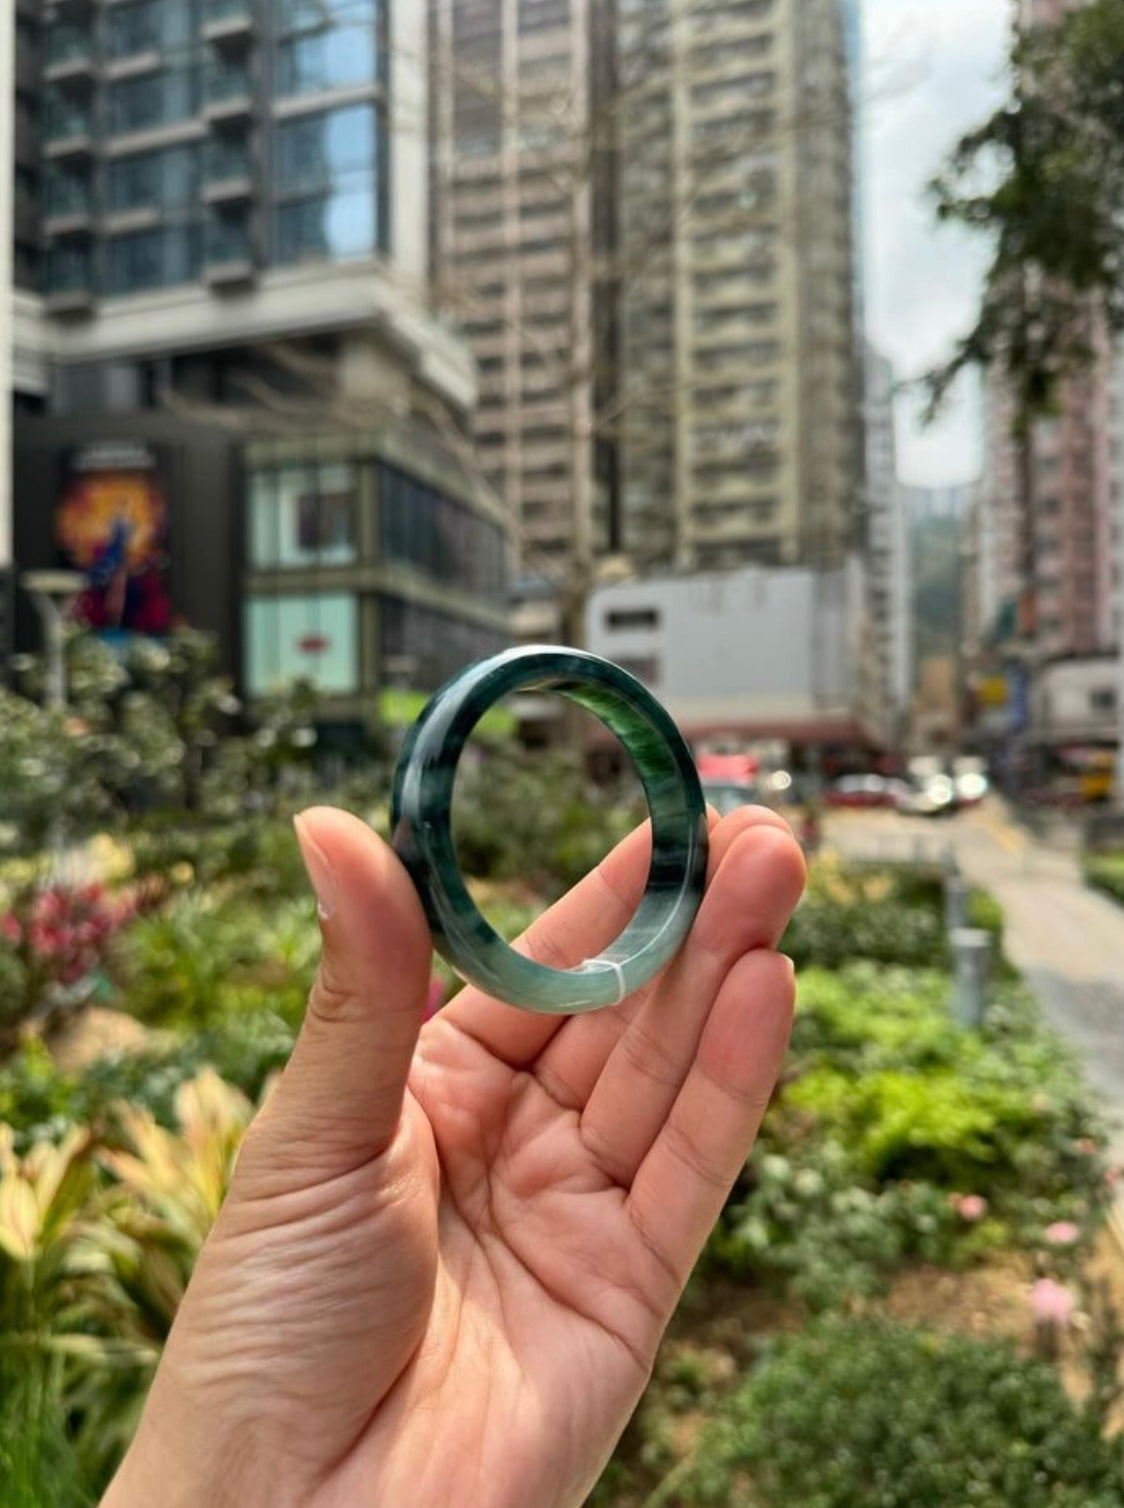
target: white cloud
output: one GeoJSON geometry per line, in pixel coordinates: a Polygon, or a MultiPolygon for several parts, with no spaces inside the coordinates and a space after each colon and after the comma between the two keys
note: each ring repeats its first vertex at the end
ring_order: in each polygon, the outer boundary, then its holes
{"type": "MultiPolygon", "coordinates": [[[[893,361],[900,379],[914,378],[941,360],[973,320],[987,246],[964,232],[937,227],[924,190],[948,149],[963,132],[986,117],[1004,95],[1003,66],[1010,34],[1011,16],[1009,0],[865,0],[864,193],[867,326],[872,339],[893,361]]],[[[981,442],[976,384],[967,383],[944,417],[928,431],[919,427],[916,400],[902,398],[899,427],[899,468],[905,481],[925,485],[951,484],[970,479],[979,469],[981,442]]]]}

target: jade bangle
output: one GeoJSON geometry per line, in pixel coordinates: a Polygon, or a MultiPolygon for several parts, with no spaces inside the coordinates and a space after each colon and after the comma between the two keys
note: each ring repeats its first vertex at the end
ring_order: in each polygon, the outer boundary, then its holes
{"type": "Polygon", "coordinates": [[[470,667],[435,694],[408,735],[396,770],[392,800],[393,844],[410,873],[424,906],[437,949],[463,977],[497,999],[534,1011],[561,1014],[612,1006],[642,986],[669,962],[684,941],[701,902],[707,861],[707,826],[703,796],[691,754],[670,716],[639,681],[608,661],[580,651],[530,646],[512,649],[470,667]],[[516,953],[489,924],[474,903],[460,873],[453,840],[451,807],[457,764],[468,737],[483,714],[501,698],[517,691],[558,692],[591,711],[619,738],[633,760],[643,786],[652,821],[652,855],[646,890],[634,917],[607,951],[571,970],[553,970],[516,953]]]}

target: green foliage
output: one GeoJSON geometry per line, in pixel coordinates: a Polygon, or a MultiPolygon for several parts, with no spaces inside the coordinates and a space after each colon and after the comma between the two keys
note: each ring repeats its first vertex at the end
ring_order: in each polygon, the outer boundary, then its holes
{"type": "Polygon", "coordinates": [[[1124,906],[1124,854],[1107,854],[1087,857],[1084,866],[1084,876],[1086,883],[1108,895],[1112,899],[1124,906]]]}
{"type": "Polygon", "coordinates": [[[152,1024],[172,1024],[199,1029],[247,1011],[268,1010],[295,1024],[302,1016],[319,952],[319,934],[311,899],[267,903],[212,888],[188,890],[160,911],[137,921],[124,940],[125,955],[121,968],[121,1002],[131,1013],[152,1024]]]}
{"type": "Polygon", "coordinates": [[[938,912],[889,899],[873,904],[865,902],[843,903],[811,893],[796,911],[780,947],[792,957],[798,968],[838,969],[851,960],[866,959],[885,964],[898,964],[916,967],[939,967],[948,964],[949,952],[942,918],[938,912]]]}
{"type": "Polygon", "coordinates": [[[115,1140],[114,1106],[124,1103],[148,1110],[162,1127],[176,1126],[176,1098],[179,1088],[206,1067],[211,1067],[228,1083],[256,1101],[270,1075],[285,1065],[292,1048],[295,1029],[270,1009],[248,1009],[216,1021],[202,1032],[169,1034],[158,1038],[147,1051],[108,1055],[76,1074],[58,1071],[42,1042],[30,1037],[0,1068],[0,1122],[12,1126],[16,1150],[23,1151],[39,1141],[54,1141],[73,1127],[89,1127],[100,1140],[115,1140]]]}
{"type": "Polygon", "coordinates": [[[548,898],[556,897],[588,872],[636,823],[643,814],[635,800],[623,800],[619,792],[594,788],[583,774],[578,760],[562,754],[527,753],[511,742],[487,744],[479,754],[470,748],[458,775],[454,807],[454,833],[463,873],[478,878],[526,882],[548,898]]]}
{"type": "Polygon", "coordinates": [[[1034,1245],[1050,1222],[1068,1218],[1084,1228],[1098,1214],[1104,1197],[1100,1129],[1071,1056],[1043,1025],[1030,995],[1015,985],[996,989],[983,1033],[965,1032],[950,1019],[948,977],[939,973],[877,968],[867,962],[833,973],[809,969],[800,976],[800,999],[786,1079],[766,1118],[759,1144],[708,1248],[710,1259],[731,1271],[770,1278],[818,1308],[876,1288],[889,1272],[911,1258],[953,1264],[975,1258],[999,1246],[1034,1245]],[[957,1199],[966,1193],[985,1200],[985,1217],[967,1222],[956,1213],[957,1199]]]}
{"type": "Polygon", "coordinates": [[[1120,1508],[1124,1503],[1124,1443],[1102,1439],[1096,1420],[1071,1404],[1056,1374],[1043,1364],[1022,1360],[1007,1346],[958,1336],[929,1334],[871,1316],[823,1321],[803,1335],[779,1342],[769,1360],[729,1401],[703,1436],[681,1488],[664,1501],[691,1508],[720,1503],[725,1508],[911,1508],[1011,1508],[1120,1508]]]}

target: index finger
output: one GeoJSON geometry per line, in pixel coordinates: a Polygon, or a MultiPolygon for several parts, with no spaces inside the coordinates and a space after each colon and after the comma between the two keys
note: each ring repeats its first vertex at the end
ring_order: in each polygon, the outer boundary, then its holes
{"type": "MultiPolygon", "coordinates": [[[[551,968],[570,969],[603,951],[620,934],[636,910],[645,889],[651,857],[650,823],[645,822],[613,849],[597,867],[529,927],[513,946],[520,952],[551,968]]],[[[533,1013],[500,1002],[469,985],[441,1013],[431,1026],[439,1029],[443,1022],[479,1042],[486,1050],[512,1067],[523,1068],[535,1061],[559,1031],[571,1025],[586,1026],[599,1018],[615,1014],[611,1009],[574,1019],[533,1013]]],[[[788,833],[784,818],[759,808],[747,808],[720,821],[716,812],[708,808],[708,825],[713,842],[708,869],[712,875],[725,847],[739,834],[743,821],[771,822],[788,833]]]]}

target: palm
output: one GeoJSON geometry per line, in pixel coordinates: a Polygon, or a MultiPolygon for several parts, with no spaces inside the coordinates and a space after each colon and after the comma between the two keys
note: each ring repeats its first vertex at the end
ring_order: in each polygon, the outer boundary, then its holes
{"type": "MultiPolygon", "coordinates": [[[[527,1015],[467,990],[416,1038],[416,998],[428,954],[404,874],[380,875],[386,930],[344,978],[328,959],[293,1063],[247,1143],[230,1198],[198,1269],[154,1393],[150,1414],[187,1413],[201,1442],[211,1416],[255,1448],[243,1481],[229,1485],[230,1502],[299,1502],[321,1508],[365,1508],[377,1502],[574,1505],[586,1494],[644,1385],[661,1333],[758,1125],[785,1047],[791,970],[771,952],[803,883],[799,853],[772,817],[743,813],[714,827],[707,897],[684,950],[657,983],[615,1009],[563,1021],[527,1015]],[[370,1043],[370,1000],[350,979],[366,976],[377,958],[401,995],[384,1008],[382,1040],[370,1043]]],[[[553,965],[567,967],[604,947],[634,908],[647,868],[642,838],[634,837],[535,927],[524,946],[553,965]]],[[[355,932],[371,918],[357,858],[355,932]]]]}

